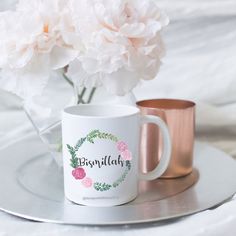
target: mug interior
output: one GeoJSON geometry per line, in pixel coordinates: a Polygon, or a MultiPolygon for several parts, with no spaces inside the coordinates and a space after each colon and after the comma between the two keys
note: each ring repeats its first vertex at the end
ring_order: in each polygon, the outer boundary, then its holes
{"type": "Polygon", "coordinates": [[[80,105],[68,107],[64,109],[64,113],[67,114],[76,116],[93,117],[108,118],[117,117],[121,117],[133,115],[139,113],[139,109],[138,108],[134,106],[122,105],[95,105],[88,104],[84,105],[80,105]]]}
{"type": "Polygon", "coordinates": [[[191,101],[186,100],[174,99],[152,99],[150,100],[145,100],[137,102],[137,104],[139,107],[148,108],[154,108],[171,110],[175,109],[176,110],[181,110],[190,108],[195,106],[195,103],[191,101]]]}

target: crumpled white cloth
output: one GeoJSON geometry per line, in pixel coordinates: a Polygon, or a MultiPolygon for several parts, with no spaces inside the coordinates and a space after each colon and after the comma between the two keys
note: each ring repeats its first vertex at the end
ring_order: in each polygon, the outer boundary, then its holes
{"type": "MultiPolygon", "coordinates": [[[[200,236],[220,236],[224,234],[228,236],[236,236],[236,195],[234,199],[224,204],[213,210],[209,210],[190,216],[154,224],[145,224],[133,226],[109,227],[91,227],[60,225],[54,224],[33,222],[9,215],[0,211],[0,236],[14,235],[25,236],[36,236],[43,235],[54,236],[66,235],[70,236],[77,235],[105,235],[118,236],[122,235],[126,236],[133,235],[154,235],[173,236],[177,235],[200,236]]],[[[20,101],[13,96],[0,91],[0,149],[4,148],[13,143],[19,141],[24,137],[34,135],[35,132],[20,106],[20,101]]],[[[233,149],[228,146],[229,140],[235,142],[224,128],[224,123],[222,119],[218,121],[222,124],[218,127],[213,121],[212,126],[210,121],[217,112],[213,113],[215,109],[206,109],[206,105],[199,104],[197,125],[198,129],[198,137],[202,137],[207,140],[218,146],[217,142],[221,142],[221,146],[226,149],[229,148],[229,151],[236,152],[236,147],[233,149]],[[225,131],[217,134],[217,128],[225,131]]],[[[213,106],[207,105],[208,108],[213,106]]]]}
{"type": "MultiPolygon", "coordinates": [[[[236,69],[235,65],[236,57],[236,33],[235,26],[236,2],[232,0],[219,1],[215,0],[159,0],[159,5],[167,10],[171,19],[170,27],[164,32],[167,44],[167,55],[157,79],[141,85],[134,91],[138,99],[161,97],[185,98],[197,101],[197,139],[205,141],[221,149],[236,158],[236,95],[235,91],[236,85],[236,69]]],[[[116,227],[93,227],[71,226],[41,223],[29,221],[0,212],[0,236],[17,235],[27,236],[46,235],[54,236],[66,235],[70,236],[77,235],[115,235],[133,235],[154,235],[173,236],[177,235],[200,236],[236,236],[236,231],[236,198],[212,210],[208,210],[191,216],[181,218],[177,220],[153,224],[116,227]]],[[[10,144],[28,135],[32,135],[34,131],[22,110],[20,101],[14,96],[0,91],[0,148],[4,148],[10,144]]],[[[15,2],[15,0],[0,0],[0,10],[9,8],[8,2],[15,2]]]]}

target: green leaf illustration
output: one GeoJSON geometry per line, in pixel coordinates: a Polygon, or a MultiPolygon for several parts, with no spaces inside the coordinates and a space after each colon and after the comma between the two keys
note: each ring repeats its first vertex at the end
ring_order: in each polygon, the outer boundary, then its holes
{"type": "Polygon", "coordinates": [[[76,150],[74,151],[78,151],[78,150],[86,140],[86,137],[84,138],[79,139],[77,143],[76,144],[74,149],[76,150]]]}
{"type": "Polygon", "coordinates": [[[76,152],[74,148],[68,144],[67,145],[68,150],[71,155],[71,160],[70,158],[71,163],[70,164],[72,168],[77,168],[78,166],[78,158],[76,156],[76,152]]]}
{"type": "Polygon", "coordinates": [[[106,191],[110,189],[112,186],[112,185],[106,183],[102,183],[96,182],[95,184],[94,182],[94,188],[98,191],[102,191],[100,192],[105,191],[106,191]]]}

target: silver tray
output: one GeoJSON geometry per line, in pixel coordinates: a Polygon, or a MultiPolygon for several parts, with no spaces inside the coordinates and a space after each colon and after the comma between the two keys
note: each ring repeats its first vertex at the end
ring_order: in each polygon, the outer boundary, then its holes
{"type": "Polygon", "coordinates": [[[6,148],[0,151],[0,209],[8,213],[31,220],[67,224],[90,225],[114,225],[153,222],[170,219],[195,213],[215,206],[230,198],[236,191],[236,162],[229,156],[221,151],[202,143],[196,143],[194,155],[194,172],[186,177],[169,180],[160,179],[156,181],[140,183],[140,193],[137,199],[131,203],[120,206],[112,207],[89,207],[73,204],[64,198],[63,189],[63,177],[62,172],[57,166],[47,152],[44,146],[37,137],[31,137],[6,148]]]}

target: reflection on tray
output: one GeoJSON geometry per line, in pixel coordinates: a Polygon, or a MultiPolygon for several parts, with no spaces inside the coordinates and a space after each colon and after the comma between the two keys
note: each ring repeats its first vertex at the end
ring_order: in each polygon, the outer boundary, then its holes
{"type": "Polygon", "coordinates": [[[141,181],[139,187],[139,196],[132,202],[128,204],[138,204],[146,202],[156,201],[164,199],[178,194],[184,191],[190,187],[198,181],[199,177],[199,173],[197,169],[194,169],[191,174],[188,175],[184,177],[182,177],[171,179],[160,179],[152,181],[141,181]]]}
{"type": "MultiPolygon", "coordinates": [[[[51,159],[47,155],[43,155],[30,160],[18,169],[17,174],[17,178],[18,182],[24,189],[30,193],[42,198],[52,201],[60,202],[64,201],[63,178],[62,173],[51,159]]],[[[199,175],[198,171],[195,168],[192,173],[184,177],[177,178],[173,179],[160,179],[152,181],[141,181],[139,187],[139,194],[137,198],[133,201],[126,205],[132,205],[141,204],[147,202],[158,201],[178,194],[184,191],[190,187],[198,181],[199,175]]]]}

